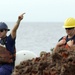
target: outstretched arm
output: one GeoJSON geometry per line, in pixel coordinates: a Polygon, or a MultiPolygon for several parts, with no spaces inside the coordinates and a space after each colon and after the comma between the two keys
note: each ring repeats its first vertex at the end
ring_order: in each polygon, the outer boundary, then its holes
{"type": "Polygon", "coordinates": [[[17,21],[11,32],[11,35],[13,39],[16,37],[16,33],[22,19],[23,19],[23,15],[26,13],[24,13],[19,16],[17,21]]]}

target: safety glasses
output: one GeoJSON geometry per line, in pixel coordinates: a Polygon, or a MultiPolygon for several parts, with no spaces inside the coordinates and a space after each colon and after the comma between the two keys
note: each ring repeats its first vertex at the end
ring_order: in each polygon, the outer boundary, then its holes
{"type": "Polygon", "coordinates": [[[73,27],[71,28],[64,28],[67,30],[71,30],[75,28],[73,27]]]}

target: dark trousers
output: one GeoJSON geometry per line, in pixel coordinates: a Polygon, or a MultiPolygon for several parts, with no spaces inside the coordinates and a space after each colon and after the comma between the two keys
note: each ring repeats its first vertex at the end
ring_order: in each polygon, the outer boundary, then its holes
{"type": "Polygon", "coordinates": [[[11,75],[12,74],[12,70],[14,69],[9,67],[9,66],[6,67],[6,66],[0,66],[0,75],[11,75]],[[7,68],[8,67],[8,68],[7,68]]]}

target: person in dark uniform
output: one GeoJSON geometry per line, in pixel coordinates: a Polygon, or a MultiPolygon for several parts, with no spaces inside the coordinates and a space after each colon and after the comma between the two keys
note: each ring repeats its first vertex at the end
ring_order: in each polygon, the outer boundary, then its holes
{"type": "Polygon", "coordinates": [[[8,35],[10,36],[7,36],[7,32],[10,30],[7,25],[6,23],[2,22],[0,22],[0,75],[11,75],[12,72],[14,68],[15,64],[16,48],[15,46],[16,34],[16,33],[22,19],[23,19],[23,15],[26,13],[21,14],[18,18],[18,19],[16,23],[11,31],[12,32],[8,35]]]}

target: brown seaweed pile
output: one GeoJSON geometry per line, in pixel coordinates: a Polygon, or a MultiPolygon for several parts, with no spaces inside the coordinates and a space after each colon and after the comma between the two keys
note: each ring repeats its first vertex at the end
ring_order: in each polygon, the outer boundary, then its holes
{"type": "Polygon", "coordinates": [[[40,57],[33,58],[33,59],[21,62],[20,64],[16,66],[12,75],[75,75],[75,47],[74,47],[67,49],[62,47],[58,47],[56,50],[56,52],[54,52],[51,54],[50,52],[46,53],[47,52],[42,52],[40,57]]]}

